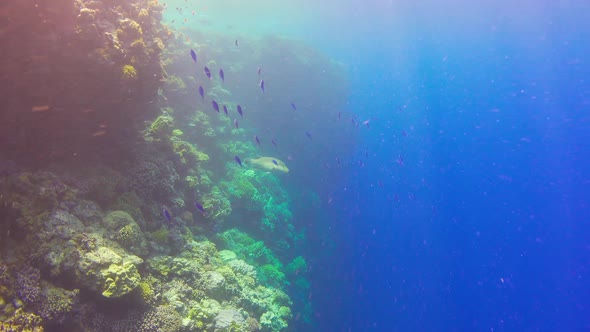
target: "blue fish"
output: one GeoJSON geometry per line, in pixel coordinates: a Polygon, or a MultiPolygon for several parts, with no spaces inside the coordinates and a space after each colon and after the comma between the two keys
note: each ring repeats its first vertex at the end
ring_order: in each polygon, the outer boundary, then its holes
{"type": "Polygon", "coordinates": [[[223,110],[226,116],[230,116],[228,114],[228,110],[226,105],[223,105],[223,110]]]}
{"type": "Polygon", "coordinates": [[[200,211],[203,213],[205,213],[206,212],[204,208],[200,203],[196,202],[195,203],[195,207],[200,211]]]}
{"type": "Polygon", "coordinates": [[[278,166],[278,164],[276,160],[272,159],[273,164],[274,164],[278,166]]]}
{"type": "Polygon", "coordinates": [[[260,148],[261,144],[261,143],[259,138],[256,134],[254,137],[256,143],[260,148]]]}
{"type": "Polygon", "coordinates": [[[171,222],[171,216],[169,212],[166,208],[163,208],[163,214],[165,218],[168,222],[171,222]]]}
{"type": "Polygon", "coordinates": [[[295,103],[291,102],[291,106],[293,110],[297,110],[295,103]]]}
{"type": "Polygon", "coordinates": [[[240,129],[239,128],[238,120],[236,119],[234,119],[234,125],[236,129],[240,129]]]}
{"type": "Polygon", "coordinates": [[[276,139],[272,139],[271,141],[272,145],[276,148],[278,148],[277,144],[275,140],[276,139]]]}
{"type": "Polygon", "coordinates": [[[257,70],[258,77],[259,76],[261,75],[261,67],[258,67],[257,70]]]}
{"type": "Polygon", "coordinates": [[[204,90],[202,86],[199,86],[198,90],[199,92],[199,94],[202,98],[204,101],[204,90]]]}
{"type": "Polygon", "coordinates": [[[211,78],[211,73],[209,68],[205,66],[204,69],[204,73],[210,80],[211,78]]]}
{"type": "Polygon", "coordinates": [[[242,108],[238,103],[237,107],[237,111],[241,117],[243,117],[243,113],[242,108]]]}
{"type": "Polygon", "coordinates": [[[243,167],[243,165],[241,159],[236,155],[234,158],[234,159],[239,166],[242,167],[243,167]]]}
{"type": "Polygon", "coordinates": [[[341,112],[338,112],[337,119],[340,120],[341,118],[341,112]]]}
{"type": "Polygon", "coordinates": [[[190,54],[195,64],[196,64],[197,60],[197,56],[195,51],[192,48],[190,51],[190,54]]]}
{"type": "Polygon", "coordinates": [[[224,73],[223,69],[220,69],[219,71],[219,75],[222,81],[223,83],[224,81],[224,73]]]}
{"type": "Polygon", "coordinates": [[[263,93],[264,93],[265,89],[264,87],[265,85],[264,80],[261,80],[259,84],[260,87],[263,93]]]}
{"type": "Polygon", "coordinates": [[[306,131],[305,130],[305,134],[311,141],[312,137],[312,136],[310,132],[306,131]]]}
{"type": "Polygon", "coordinates": [[[214,110],[215,110],[219,113],[220,112],[218,104],[215,100],[212,100],[212,106],[214,110]]]}

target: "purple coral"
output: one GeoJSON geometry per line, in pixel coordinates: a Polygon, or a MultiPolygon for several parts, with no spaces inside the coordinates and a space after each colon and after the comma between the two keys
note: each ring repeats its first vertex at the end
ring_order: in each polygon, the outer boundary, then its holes
{"type": "Polygon", "coordinates": [[[20,299],[29,304],[35,304],[39,300],[40,292],[40,273],[39,269],[30,266],[26,266],[17,273],[17,293],[20,299]]]}

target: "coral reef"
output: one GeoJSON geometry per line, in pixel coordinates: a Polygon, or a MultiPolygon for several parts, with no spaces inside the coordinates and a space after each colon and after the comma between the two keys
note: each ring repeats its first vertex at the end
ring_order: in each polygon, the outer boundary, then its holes
{"type": "Polygon", "coordinates": [[[96,145],[118,143],[122,147],[117,156],[124,157],[130,150],[130,145],[124,144],[130,128],[142,126],[145,114],[154,114],[156,107],[149,107],[157,95],[164,73],[161,63],[161,54],[173,34],[161,23],[163,7],[152,1],[144,0],[122,1],[61,0],[52,3],[10,2],[2,5],[3,15],[6,19],[2,26],[4,60],[8,65],[3,67],[0,83],[5,89],[0,105],[0,149],[22,163],[34,164],[51,162],[74,154],[88,158],[101,154],[112,157],[104,149],[96,149],[96,145]],[[25,150],[29,153],[18,153],[25,150]]]}
{"type": "MultiPolygon", "coordinates": [[[[186,71],[187,45],[197,50],[201,59],[215,72],[223,66],[217,57],[221,51],[206,44],[186,45],[161,24],[162,6],[155,1],[140,0],[122,1],[57,0],[54,4],[12,2],[2,7],[11,23],[1,29],[6,35],[6,60],[13,64],[0,79],[8,89],[0,105],[0,166],[0,228],[0,272],[0,331],[42,331],[45,326],[51,330],[94,331],[286,331],[306,300],[309,287],[307,262],[301,255],[303,231],[296,228],[291,199],[283,187],[281,176],[234,164],[233,156],[254,157],[258,150],[252,140],[248,107],[238,130],[223,113],[212,112],[209,100],[202,104],[196,87],[204,85],[206,99],[213,98],[235,112],[237,93],[217,79],[202,82],[194,72],[186,71]],[[44,48],[42,57],[32,50],[19,48],[20,42],[44,48]],[[169,43],[176,43],[178,49],[165,49],[169,43]],[[29,27],[26,35],[16,26],[29,27]]],[[[226,71],[247,66],[239,61],[226,71]]]]}

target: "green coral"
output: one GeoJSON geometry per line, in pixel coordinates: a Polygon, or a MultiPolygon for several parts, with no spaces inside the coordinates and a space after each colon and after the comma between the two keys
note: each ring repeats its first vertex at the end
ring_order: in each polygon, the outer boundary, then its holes
{"type": "Polygon", "coordinates": [[[286,267],[285,270],[287,274],[292,275],[292,274],[305,273],[307,270],[307,265],[305,260],[302,256],[298,256],[292,260],[286,267]]]}
{"type": "Polygon", "coordinates": [[[173,139],[172,143],[173,147],[173,151],[177,154],[181,163],[189,167],[195,167],[199,162],[208,161],[210,156],[200,151],[192,144],[188,142],[176,139],[173,139]]]}
{"type": "Polygon", "coordinates": [[[121,264],[112,264],[106,269],[101,272],[103,280],[104,278],[102,295],[108,298],[114,298],[122,296],[130,292],[139,285],[140,276],[135,265],[131,262],[128,261],[121,264]]]}
{"type": "Polygon", "coordinates": [[[286,329],[288,326],[288,322],[292,317],[291,310],[287,307],[283,306],[278,308],[278,310],[268,311],[263,314],[260,319],[260,324],[264,329],[272,331],[280,331],[286,329]]]}
{"type": "Polygon", "coordinates": [[[216,135],[215,131],[210,123],[208,115],[201,111],[199,111],[194,113],[192,119],[191,123],[197,130],[197,132],[206,137],[215,137],[216,135]]]}
{"type": "Polygon", "coordinates": [[[258,273],[258,278],[263,285],[271,286],[273,287],[280,288],[285,285],[285,274],[281,271],[274,265],[267,264],[259,268],[258,273]]]}
{"type": "Polygon", "coordinates": [[[143,303],[147,304],[151,304],[153,305],[156,301],[156,293],[154,289],[153,283],[157,281],[158,280],[152,277],[151,277],[149,278],[144,278],[139,284],[137,288],[138,290],[143,303]]]}
{"type": "Polygon", "coordinates": [[[191,320],[195,322],[194,324],[196,328],[200,330],[204,330],[207,328],[212,328],[214,323],[215,318],[221,309],[221,305],[215,299],[205,298],[198,302],[189,310],[188,317],[191,320]]]}
{"type": "Polygon", "coordinates": [[[135,221],[131,215],[125,211],[121,211],[117,210],[118,211],[113,211],[108,214],[103,218],[102,222],[105,228],[109,230],[116,230],[121,228],[129,224],[134,224],[135,221]]]}
{"type": "Polygon", "coordinates": [[[142,202],[138,195],[134,192],[126,192],[118,197],[116,203],[112,206],[112,210],[120,210],[128,213],[133,219],[137,221],[145,219],[144,218],[141,208],[142,202]]]}
{"type": "Polygon", "coordinates": [[[182,130],[178,129],[174,129],[172,132],[172,136],[175,137],[180,137],[184,135],[184,132],[182,130]]]}
{"type": "Polygon", "coordinates": [[[134,222],[126,225],[121,228],[115,236],[116,241],[123,247],[136,254],[143,254],[147,252],[145,238],[141,230],[137,224],[134,222]]]}
{"type": "Polygon", "coordinates": [[[230,200],[224,196],[223,192],[215,185],[210,192],[203,195],[202,198],[202,204],[205,210],[208,211],[207,216],[209,219],[218,220],[230,215],[232,211],[230,200]]]}
{"type": "Polygon", "coordinates": [[[219,238],[226,248],[237,254],[241,259],[245,259],[248,263],[269,264],[282,268],[281,262],[277,259],[269,248],[265,245],[263,241],[256,241],[247,234],[239,230],[234,228],[219,234],[219,238]]]}
{"type": "Polygon", "coordinates": [[[139,284],[140,278],[136,265],[140,264],[144,261],[136,256],[127,254],[121,251],[121,255],[117,253],[109,247],[101,246],[87,252],[80,252],[80,257],[76,266],[76,274],[82,283],[87,285],[91,289],[100,292],[106,297],[120,297],[132,291],[139,284]]]}
{"type": "Polygon", "coordinates": [[[169,235],[169,230],[165,226],[161,226],[161,228],[151,233],[152,239],[161,245],[164,245],[168,243],[169,235]]]}
{"type": "Polygon", "coordinates": [[[151,123],[146,133],[149,138],[162,141],[166,141],[170,140],[174,126],[174,121],[172,117],[168,115],[160,115],[151,123]]]}
{"type": "Polygon", "coordinates": [[[180,77],[173,75],[169,75],[166,80],[165,84],[165,88],[168,90],[175,91],[182,91],[186,90],[186,83],[180,77]]]}
{"type": "Polygon", "coordinates": [[[50,321],[58,321],[63,319],[72,309],[77,300],[79,290],[76,289],[72,291],[56,287],[44,282],[43,285],[43,292],[41,297],[39,313],[43,319],[50,321]]]}

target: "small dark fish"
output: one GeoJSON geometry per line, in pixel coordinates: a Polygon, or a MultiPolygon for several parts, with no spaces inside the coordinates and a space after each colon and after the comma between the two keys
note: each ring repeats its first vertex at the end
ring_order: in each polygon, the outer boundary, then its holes
{"type": "Polygon", "coordinates": [[[256,143],[260,148],[261,144],[261,143],[259,138],[256,134],[254,137],[256,143]]]}
{"type": "Polygon", "coordinates": [[[238,103],[237,107],[237,111],[242,118],[243,116],[243,112],[242,108],[238,103]]]}
{"type": "Polygon", "coordinates": [[[195,64],[196,64],[197,60],[197,56],[195,51],[192,48],[190,51],[190,54],[195,64]]]}
{"type": "Polygon", "coordinates": [[[370,128],[370,120],[367,120],[362,123],[368,128],[370,128]]]}
{"type": "Polygon", "coordinates": [[[403,166],[404,164],[404,160],[402,155],[399,155],[397,159],[396,158],[396,162],[399,166],[403,166]]]}
{"type": "Polygon", "coordinates": [[[407,137],[408,135],[408,133],[404,130],[402,130],[401,133],[404,137],[407,137]]]}
{"type": "Polygon", "coordinates": [[[261,75],[261,67],[258,67],[257,70],[258,77],[259,76],[261,75]]]}
{"type": "Polygon", "coordinates": [[[336,158],[336,161],[338,166],[340,166],[340,160],[337,156],[336,158]]]}
{"type": "Polygon", "coordinates": [[[196,202],[195,203],[195,207],[200,211],[203,213],[205,213],[206,212],[204,208],[200,203],[196,202]]]}
{"type": "Polygon", "coordinates": [[[278,166],[278,164],[276,160],[272,159],[273,164],[274,164],[278,166]]]}
{"type": "Polygon", "coordinates": [[[341,118],[341,112],[338,112],[337,117],[338,120],[342,119],[341,118]]]}
{"type": "Polygon", "coordinates": [[[297,108],[295,104],[296,103],[291,102],[291,106],[293,110],[297,110],[297,108]]]}
{"type": "Polygon", "coordinates": [[[278,148],[276,141],[273,139],[271,141],[272,145],[276,148],[278,148]]]}
{"type": "Polygon", "coordinates": [[[224,81],[224,73],[223,69],[220,69],[219,71],[219,75],[222,81],[223,83],[224,81]]]}
{"type": "Polygon", "coordinates": [[[234,43],[237,48],[238,46],[238,40],[236,39],[234,43]]]}
{"type": "Polygon", "coordinates": [[[306,131],[305,130],[305,134],[311,141],[312,137],[312,136],[310,132],[306,131]]]}
{"type": "Polygon", "coordinates": [[[199,94],[202,98],[204,101],[204,90],[202,86],[199,86],[198,90],[199,92],[199,94]]]}
{"type": "Polygon", "coordinates": [[[242,167],[243,167],[243,165],[241,159],[236,155],[234,158],[234,159],[239,166],[242,167]]]}
{"type": "Polygon", "coordinates": [[[263,93],[265,90],[264,85],[265,87],[264,80],[261,80],[259,84],[259,85],[261,89],[263,93]]]}
{"type": "Polygon", "coordinates": [[[211,73],[209,68],[205,66],[204,69],[204,73],[210,80],[211,78],[211,73]]]}
{"type": "Polygon", "coordinates": [[[166,208],[163,208],[163,214],[165,218],[168,222],[171,222],[171,216],[169,212],[166,208]]]}
{"type": "Polygon", "coordinates": [[[223,110],[226,116],[230,116],[228,114],[228,110],[226,105],[223,105],[223,110]]]}
{"type": "Polygon", "coordinates": [[[238,120],[236,119],[234,119],[234,125],[236,129],[240,129],[239,128],[238,120]]]}
{"type": "Polygon", "coordinates": [[[218,103],[214,100],[212,100],[212,105],[213,109],[217,111],[218,113],[220,112],[218,103]]]}

